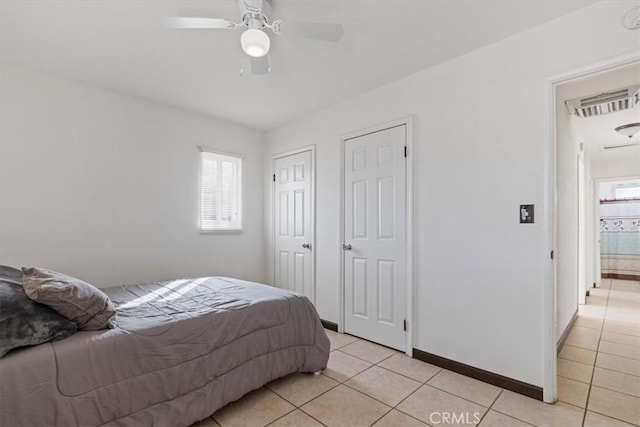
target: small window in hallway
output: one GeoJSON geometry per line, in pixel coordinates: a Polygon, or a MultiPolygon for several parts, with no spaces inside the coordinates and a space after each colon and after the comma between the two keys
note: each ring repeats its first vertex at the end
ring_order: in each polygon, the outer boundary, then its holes
{"type": "Polygon", "coordinates": [[[615,188],[614,193],[615,195],[615,199],[619,200],[626,199],[640,199],[640,186],[622,186],[615,188]]]}

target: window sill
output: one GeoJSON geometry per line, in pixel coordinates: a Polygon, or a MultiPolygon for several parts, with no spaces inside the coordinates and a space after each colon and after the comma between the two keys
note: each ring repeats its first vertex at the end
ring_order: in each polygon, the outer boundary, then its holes
{"type": "Polygon", "coordinates": [[[239,234],[243,233],[243,229],[239,228],[240,229],[223,229],[203,230],[199,230],[200,235],[201,234],[239,234]]]}

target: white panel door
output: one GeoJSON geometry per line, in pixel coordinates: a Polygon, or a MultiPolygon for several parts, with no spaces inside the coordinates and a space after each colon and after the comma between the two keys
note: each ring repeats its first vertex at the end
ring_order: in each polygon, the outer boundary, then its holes
{"type": "Polygon", "coordinates": [[[405,158],[406,126],[402,125],[345,141],[344,241],[345,332],[401,350],[405,350],[406,276],[406,165],[405,158]]]}
{"type": "Polygon", "coordinates": [[[311,244],[312,230],[312,223],[311,176],[312,172],[311,151],[305,151],[300,153],[276,159],[274,171],[274,204],[275,248],[274,259],[275,285],[281,288],[288,289],[305,295],[314,303],[314,288],[312,272],[313,257],[311,244]]]}

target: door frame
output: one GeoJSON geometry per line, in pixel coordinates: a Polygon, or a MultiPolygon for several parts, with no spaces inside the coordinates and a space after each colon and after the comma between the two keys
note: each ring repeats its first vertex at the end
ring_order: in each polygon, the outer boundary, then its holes
{"type": "Polygon", "coordinates": [[[340,275],[339,280],[339,313],[338,332],[344,332],[345,318],[345,306],[344,255],[342,247],[345,237],[345,229],[344,222],[345,212],[344,201],[345,167],[344,148],[347,140],[399,126],[406,125],[405,143],[407,147],[406,168],[406,204],[405,208],[406,230],[406,240],[405,244],[406,256],[406,308],[407,330],[405,334],[405,352],[408,356],[413,357],[413,327],[414,323],[413,308],[413,284],[414,280],[413,267],[413,232],[414,228],[413,219],[413,180],[414,136],[413,116],[409,116],[340,135],[339,148],[339,205],[339,235],[338,262],[340,275]]]}
{"type": "Polygon", "coordinates": [[[586,160],[585,152],[581,150],[577,156],[578,205],[577,217],[578,233],[578,240],[577,244],[578,250],[578,270],[577,275],[578,279],[577,300],[577,305],[584,305],[586,302],[586,293],[588,289],[586,285],[587,277],[587,261],[586,252],[587,223],[586,219],[587,215],[587,193],[586,170],[586,160]]]}
{"type": "MultiPolygon", "coordinates": [[[[549,260],[549,253],[557,248],[557,167],[556,150],[557,146],[556,133],[557,126],[556,93],[557,86],[587,77],[603,73],[636,63],[640,60],[640,51],[630,53],[556,75],[547,79],[549,110],[550,117],[549,136],[549,143],[545,145],[545,173],[544,196],[545,206],[543,215],[546,226],[545,235],[546,246],[549,250],[542,254],[545,260],[549,260]]],[[[548,403],[554,403],[557,399],[557,339],[556,335],[557,315],[556,285],[557,281],[557,261],[546,262],[545,280],[543,290],[543,400],[548,403]]]]}
{"type": "Polygon", "coordinates": [[[275,171],[276,160],[309,151],[311,156],[310,167],[311,167],[310,176],[310,201],[311,205],[310,214],[311,228],[310,226],[311,262],[311,294],[312,296],[311,301],[315,306],[316,300],[316,274],[315,270],[316,258],[315,254],[316,248],[316,223],[315,219],[316,213],[316,200],[315,196],[316,186],[315,172],[316,168],[316,145],[314,144],[276,154],[272,157],[270,178],[271,186],[271,233],[270,258],[272,258],[272,270],[273,284],[275,287],[275,272],[277,260],[275,256],[276,238],[276,228],[275,205],[276,201],[275,186],[275,182],[272,178],[276,172],[275,171]]]}

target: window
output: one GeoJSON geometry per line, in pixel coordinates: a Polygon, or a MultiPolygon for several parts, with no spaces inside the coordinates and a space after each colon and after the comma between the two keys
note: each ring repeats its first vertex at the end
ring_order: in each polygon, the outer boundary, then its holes
{"type": "Polygon", "coordinates": [[[640,199],[640,186],[620,186],[614,189],[614,195],[616,200],[625,199],[640,199]]]}
{"type": "Polygon", "coordinates": [[[242,202],[241,179],[241,165],[242,161],[240,158],[212,152],[202,151],[201,166],[201,200],[200,227],[201,231],[241,230],[241,206],[242,202]]]}

